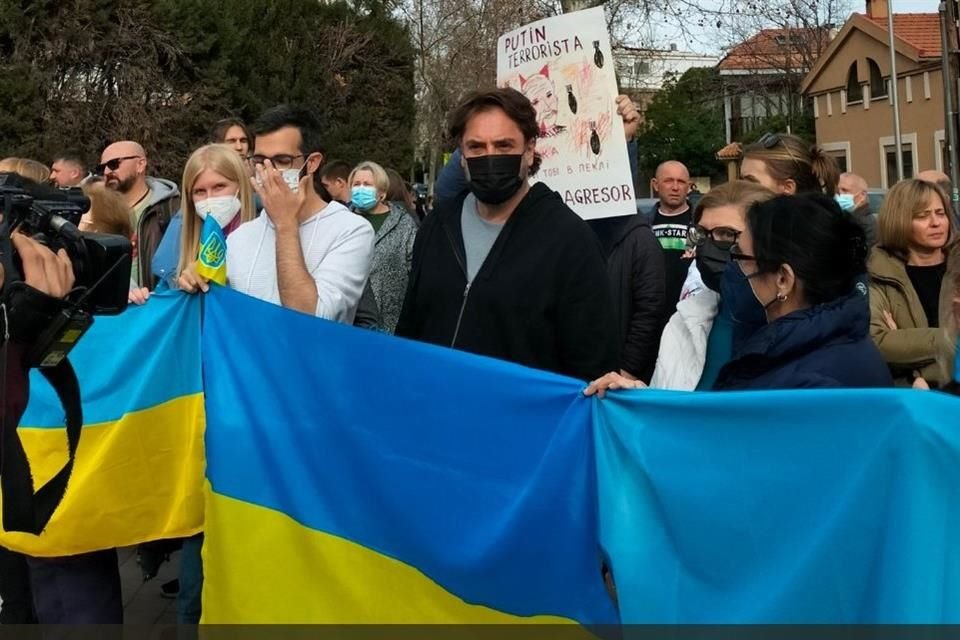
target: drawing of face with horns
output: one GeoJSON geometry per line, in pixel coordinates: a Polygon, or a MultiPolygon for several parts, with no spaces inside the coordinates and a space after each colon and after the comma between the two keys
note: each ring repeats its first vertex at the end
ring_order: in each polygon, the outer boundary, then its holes
{"type": "Polygon", "coordinates": [[[559,110],[559,99],[556,94],[555,87],[549,76],[549,66],[545,65],[538,73],[528,78],[520,77],[521,92],[529,99],[536,112],[541,135],[547,135],[558,127],[556,123],[559,110]]]}

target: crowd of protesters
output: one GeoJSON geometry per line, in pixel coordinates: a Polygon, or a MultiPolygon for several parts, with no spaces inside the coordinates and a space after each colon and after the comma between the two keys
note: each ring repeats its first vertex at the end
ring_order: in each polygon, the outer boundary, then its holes
{"type": "MultiPolygon", "coordinates": [[[[196,268],[201,226],[212,215],[226,234],[227,285],[245,294],[311,315],[572,376],[585,382],[585,394],[604,396],[610,389],[652,387],[685,391],[909,386],[939,388],[952,381],[959,294],[952,251],[956,222],[946,193],[936,176],[902,181],[890,190],[879,212],[870,212],[864,179],[841,171],[831,157],[795,136],[773,133],[744,148],[739,179],[712,189],[691,205],[691,177],[681,158],[660,164],[651,183],[659,199],[652,212],[583,222],[547,184],[532,181],[539,169],[537,112],[525,96],[507,88],[471,94],[451,115],[450,135],[457,149],[437,180],[435,208],[426,212],[397,173],[371,159],[352,165],[327,158],[323,130],[310,111],[284,105],[268,110],[250,126],[233,118],[216,123],[209,141],[191,154],[178,184],[151,175],[147,150],[135,141],[116,141],[105,148],[92,172],[71,152],[54,158],[51,166],[15,157],[0,161],[0,169],[61,187],[81,186],[92,203],[81,228],[129,236],[135,249],[129,301],[148,305],[152,292],[171,288],[199,294],[210,288],[196,268]]],[[[25,558],[0,549],[0,619],[6,622],[122,622],[116,551],[53,559],[25,558]]],[[[162,588],[178,598],[178,621],[194,625],[199,620],[203,535],[142,549],[141,562],[148,578],[172,547],[181,547],[180,579],[162,588]]],[[[615,105],[630,145],[640,119],[632,102],[621,95],[615,105]]]]}

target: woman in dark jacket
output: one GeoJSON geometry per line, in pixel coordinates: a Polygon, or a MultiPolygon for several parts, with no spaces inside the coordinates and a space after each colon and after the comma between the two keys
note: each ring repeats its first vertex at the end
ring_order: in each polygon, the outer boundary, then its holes
{"type": "MultiPolygon", "coordinates": [[[[819,193],[780,197],[753,205],[748,212],[746,227],[730,250],[732,260],[723,278],[731,283],[723,297],[734,323],[762,319],[757,330],[735,347],[733,359],[720,370],[713,390],[753,390],[815,388],[863,388],[893,386],[888,368],[869,335],[870,312],[865,286],[856,283],[865,270],[867,248],[863,229],[842,212],[834,201],[819,193]]],[[[615,374],[608,374],[587,387],[585,395],[604,395],[607,390],[642,386],[615,374]]]]}
{"type": "Polygon", "coordinates": [[[865,272],[867,249],[863,230],[829,198],[816,194],[800,196],[782,196],[750,208],[747,228],[731,251],[744,295],[738,296],[734,316],[748,316],[762,308],[768,321],[741,346],[734,359],[722,369],[714,388],[720,390],[822,388],[859,388],[892,386],[893,381],[880,353],[869,337],[870,312],[865,287],[857,286],[858,276],[865,272]]]}

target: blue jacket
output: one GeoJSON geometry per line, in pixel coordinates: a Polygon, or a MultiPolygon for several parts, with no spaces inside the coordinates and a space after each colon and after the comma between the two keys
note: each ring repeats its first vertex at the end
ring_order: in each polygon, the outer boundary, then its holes
{"type": "Polygon", "coordinates": [[[179,209],[171,220],[154,254],[151,266],[153,275],[159,279],[157,290],[161,291],[169,288],[176,288],[177,268],[179,262],[181,229],[182,225],[182,214],[179,209]]]}
{"type": "Polygon", "coordinates": [[[848,296],[785,316],[761,328],[745,342],[732,360],[720,372],[714,390],[754,390],[816,388],[864,388],[893,386],[893,381],[884,360],[868,335],[870,315],[867,297],[857,290],[848,296]]]}

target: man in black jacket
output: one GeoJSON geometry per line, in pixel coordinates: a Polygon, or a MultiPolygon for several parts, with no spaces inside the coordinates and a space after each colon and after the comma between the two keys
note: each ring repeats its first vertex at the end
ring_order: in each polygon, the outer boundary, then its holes
{"type": "Polygon", "coordinates": [[[605,247],[607,258],[607,272],[613,294],[614,312],[617,324],[617,336],[620,349],[620,374],[628,378],[649,383],[655,367],[663,324],[662,319],[663,309],[666,305],[666,291],[664,257],[661,247],[651,230],[648,217],[639,214],[620,219],[610,219],[620,223],[609,247],[605,247]]]}
{"type": "Polygon", "coordinates": [[[535,147],[538,130],[535,110],[526,97],[511,88],[473,94],[454,112],[450,133],[460,146],[471,192],[440,202],[436,212],[427,218],[417,237],[407,294],[396,333],[402,336],[510,361],[587,380],[618,368],[615,322],[601,247],[585,223],[565,205],[560,195],[540,183],[531,186],[526,179],[540,167],[535,147]]]}

